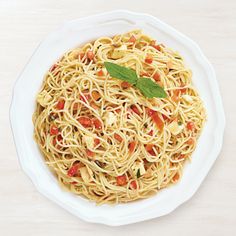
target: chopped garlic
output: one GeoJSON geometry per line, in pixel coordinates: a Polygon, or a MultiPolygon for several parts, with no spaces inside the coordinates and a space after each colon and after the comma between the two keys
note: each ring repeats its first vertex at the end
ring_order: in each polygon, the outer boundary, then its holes
{"type": "Polygon", "coordinates": [[[131,168],[135,174],[136,176],[139,169],[139,171],[141,176],[145,174],[146,172],[145,168],[144,167],[143,162],[135,162],[131,168]]]}
{"type": "Polygon", "coordinates": [[[183,99],[191,104],[193,103],[193,100],[191,96],[186,94],[182,95],[182,97],[183,99]]]}
{"type": "Polygon", "coordinates": [[[184,126],[183,124],[181,125],[178,124],[177,121],[174,121],[168,125],[168,128],[173,135],[177,135],[178,134],[183,130],[184,126]]]}
{"type": "Polygon", "coordinates": [[[112,126],[113,124],[117,122],[117,118],[115,114],[112,112],[107,112],[105,116],[105,121],[108,126],[112,126]]]}
{"type": "Polygon", "coordinates": [[[113,59],[118,59],[124,56],[126,52],[127,48],[127,46],[125,45],[121,45],[119,48],[115,48],[111,56],[113,59]]]}
{"type": "Polygon", "coordinates": [[[80,173],[82,178],[84,182],[88,184],[91,180],[91,177],[89,173],[87,168],[86,167],[82,167],[78,170],[80,170],[80,173]]]}
{"type": "Polygon", "coordinates": [[[48,92],[44,90],[42,92],[38,94],[37,98],[37,102],[42,106],[45,107],[47,104],[51,99],[52,98],[50,94],[46,93],[48,92]]]}
{"type": "Polygon", "coordinates": [[[84,135],[82,139],[83,139],[83,141],[86,145],[89,150],[90,148],[90,150],[94,148],[94,138],[90,136],[84,135]]]}

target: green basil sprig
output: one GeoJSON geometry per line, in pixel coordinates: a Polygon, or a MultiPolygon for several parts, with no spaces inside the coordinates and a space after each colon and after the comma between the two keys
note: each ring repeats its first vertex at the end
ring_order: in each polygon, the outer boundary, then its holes
{"type": "Polygon", "coordinates": [[[163,98],[167,97],[167,95],[163,88],[149,78],[143,77],[138,77],[135,71],[129,68],[124,67],[110,62],[105,62],[104,64],[107,70],[112,77],[125,81],[133,85],[140,90],[143,95],[148,98],[158,97],[159,98],[163,98]]]}

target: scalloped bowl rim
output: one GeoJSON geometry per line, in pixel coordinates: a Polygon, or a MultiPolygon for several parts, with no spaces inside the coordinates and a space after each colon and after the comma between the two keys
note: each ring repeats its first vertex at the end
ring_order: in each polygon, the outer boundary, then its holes
{"type": "MultiPolygon", "coordinates": [[[[103,13],[82,18],[68,22],[47,36],[45,40],[39,45],[21,74],[15,83],[10,111],[10,120],[15,143],[20,164],[25,173],[27,174],[40,193],[56,203],[68,211],[86,221],[96,223],[100,223],[113,226],[122,225],[138,222],[154,218],[168,214],[180,205],[190,199],[197,190],[209,171],[217,157],[222,147],[225,124],[225,119],[223,107],[214,69],[195,42],[162,21],[148,14],[136,13],[124,10],[119,10],[103,13]],[[206,151],[204,144],[206,141],[211,142],[211,149],[208,150],[209,154],[203,165],[194,160],[192,164],[202,168],[197,178],[192,179],[192,185],[188,186],[188,181],[183,180],[187,188],[179,184],[168,189],[148,199],[132,203],[120,204],[113,206],[104,205],[102,206],[97,206],[92,202],[62,190],[58,185],[54,178],[43,162],[42,157],[37,149],[36,144],[33,144],[33,137],[29,138],[28,131],[32,133],[32,123],[29,126],[19,123],[24,120],[30,118],[23,115],[27,113],[31,109],[26,106],[27,102],[30,108],[35,101],[32,96],[27,99],[28,93],[23,93],[28,89],[29,83],[26,82],[33,69],[37,72],[36,64],[40,56],[40,51],[45,51],[50,43],[55,42],[59,38],[61,33],[76,34],[83,30],[94,27],[95,29],[96,23],[98,28],[102,29],[106,32],[118,29],[119,33],[124,28],[134,27],[145,28],[160,35],[165,35],[167,41],[175,43],[188,55],[192,56],[193,60],[206,76],[209,89],[203,92],[207,105],[209,102],[209,108],[214,107],[215,118],[210,115],[209,119],[206,130],[207,133],[201,143],[195,156],[199,156],[202,150],[206,151]],[[35,157],[40,155],[41,160],[37,160],[37,164],[34,158],[28,159],[32,155],[35,157]],[[25,107],[22,108],[23,101],[26,103],[25,107]],[[113,29],[108,29],[114,23],[113,29]],[[19,114],[19,109],[23,110],[19,114]],[[19,116],[15,116],[18,112],[19,116]]],[[[54,59],[61,55],[61,51],[54,50],[51,44],[54,55],[54,59]]],[[[38,75],[38,84],[42,83],[42,77],[38,75]]],[[[70,42],[70,47],[75,46],[75,42],[70,42]]],[[[46,66],[39,72],[44,74],[46,66]]],[[[200,95],[204,87],[199,86],[200,95]]],[[[34,80],[31,85],[34,87],[34,80]]],[[[43,67],[43,61],[40,61],[43,67]]],[[[192,80],[197,83],[197,80],[192,80]]]]}

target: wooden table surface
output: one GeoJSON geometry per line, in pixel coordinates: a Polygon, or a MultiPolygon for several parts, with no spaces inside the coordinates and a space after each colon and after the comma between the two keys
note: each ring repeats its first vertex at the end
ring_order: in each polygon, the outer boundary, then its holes
{"type": "Polygon", "coordinates": [[[152,0],[115,0],[111,1],[99,0],[16,0],[0,0],[0,134],[0,235],[58,235],[103,235],[132,235],[136,236],[143,235],[212,235],[236,235],[236,141],[235,137],[236,129],[236,100],[234,96],[236,92],[236,1],[232,0],[189,0],[166,1],[152,0]],[[110,227],[86,223],[70,214],[38,193],[35,187],[21,169],[18,161],[10,127],[8,114],[11,100],[12,90],[14,83],[40,41],[50,32],[66,21],[88,15],[119,8],[152,14],[193,39],[198,43],[215,68],[223,99],[227,123],[223,148],[219,157],[202,185],[193,198],[169,215],[141,223],[120,227],[110,227]]]}

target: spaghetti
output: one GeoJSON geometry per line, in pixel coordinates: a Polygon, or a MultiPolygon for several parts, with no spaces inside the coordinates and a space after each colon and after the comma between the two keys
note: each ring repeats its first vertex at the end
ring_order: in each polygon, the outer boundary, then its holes
{"type": "Polygon", "coordinates": [[[155,41],[138,30],[111,37],[102,37],[81,47],[76,48],[64,54],[61,59],[52,66],[45,76],[42,88],[37,97],[37,104],[33,118],[35,139],[46,161],[57,177],[60,184],[76,194],[84,196],[100,204],[107,203],[122,203],[149,197],[165,187],[177,182],[181,178],[184,164],[189,160],[195,148],[206,117],[203,104],[191,81],[191,71],[185,67],[182,57],[176,52],[155,41]],[[104,66],[104,61],[111,62],[133,69],[141,77],[146,77],[150,78],[164,88],[168,96],[164,98],[145,98],[138,89],[126,82],[110,76],[104,66]]]}

